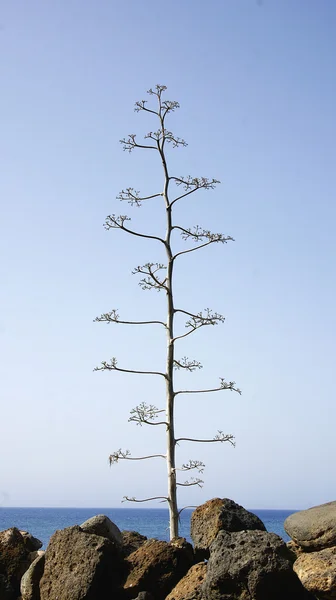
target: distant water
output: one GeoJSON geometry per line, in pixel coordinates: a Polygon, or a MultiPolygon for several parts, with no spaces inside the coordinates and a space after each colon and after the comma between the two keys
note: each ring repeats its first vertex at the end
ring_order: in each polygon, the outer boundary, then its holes
{"type": "MultiPolygon", "coordinates": [[[[167,509],[105,508],[10,508],[0,507],[0,531],[14,526],[22,530],[28,531],[43,542],[45,549],[51,536],[56,530],[77,524],[79,525],[92,516],[99,514],[105,514],[122,530],[134,530],[150,538],[169,540],[168,520],[168,513],[167,509]]],[[[283,528],[284,520],[295,511],[291,510],[257,510],[251,509],[264,523],[268,531],[276,533],[286,541],[290,540],[283,528]]],[[[181,514],[180,535],[190,541],[190,521],[192,510],[187,508],[181,514]]]]}

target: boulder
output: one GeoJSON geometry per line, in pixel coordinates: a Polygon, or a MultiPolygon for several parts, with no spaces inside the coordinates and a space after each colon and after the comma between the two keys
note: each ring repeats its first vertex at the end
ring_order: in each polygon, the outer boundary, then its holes
{"type": "Polygon", "coordinates": [[[198,507],[192,514],[191,521],[191,537],[194,543],[195,551],[198,559],[204,558],[208,558],[210,545],[216,537],[220,530],[224,530],[230,532],[236,532],[244,530],[266,530],[265,526],[261,520],[254,514],[248,511],[238,504],[229,499],[223,499],[215,498],[198,507]]]}
{"type": "Polygon", "coordinates": [[[45,551],[41,550],[36,550],[38,551],[30,552],[29,554],[29,558],[30,564],[38,557],[43,556],[45,553],[45,551]]]}
{"type": "Polygon", "coordinates": [[[124,556],[127,556],[139,548],[147,539],[147,537],[135,531],[128,531],[126,530],[121,532],[123,543],[123,550],[124,556]]]}
{"type": "Polygon", "coordinates": [[[0,532],[0,586],[1,594],[0,599],[5,598],[10,600],[19,596],[20,584],[21,577],[28,568],[30,564],[29,555],[29,551],[27,548],[23,537],[18,529],[14,527],[0,532]]]}
{"type": "Polygon", "coordinates": [[[301,600],[311,598],[303,587],[299,579],[293,570],[292,563],[288,557],[288,550],[283,540],[276,534],[255,530],[230,533],[221,530],[211,546],[206,578],[203,588],[203,597],[207,600],[301,600]]]}
{"type": "Polygon", "coordinates": [[[286,543],[286,545],[291,555],[292,560],[293,562],[302,554],[303,550],[300,546],[299,546],[292,540],[290,540],[290,541],[286,543]]]}
{"type": "Polygon", "coordinates": [[[336,546],[336,501],[327,503],[305,510],[297,512],[291,515],[285,520],[284,527],[288,535],[300,546],[306,551],[315,550],[320,550],[329,547],[336,546]]]}
{"type": "Polygon", "coordinates": [[[333,547],[314,552],[302,553],[294,563],[294,570],[305,588],[315,596],[322,599],[329,600],[336,600],[336,547],[333,547]]]}
{"type": "Polygon", "coordinates": [[[12,600],[12,599],[17,597],[14,592],[13,588],[8,580],[8,579],[5,574],[0,574],[0,599],[3,600],[12,600]]]}
{"type": "Polygon", "coordinates": [[[128,574],[124,584],[125,595],[129,599],[135,599],[139,593],[146,591],[152,594],[155,600],[164,600],[180,579],[186,574],[193,562],[193,551],[191,546],[183,538],[179,543],[176,539],[171,543],[151,539],[142,544],[136,551],[129,555],[126,560],[128,567],[128,574]]]}
{"type": "Polygon", "coordinates": [[[43,574],[45,561],[45,553],[41,553],[43,554],[38,555],[24,574],[21,580],[20,588],[22,600],[40,600],[40,590],[39,585],[43,574]]]}
{"type": "Polygon", "coordinates": [[[184,577],[180,580],[167,597],[166,600],[201,600],[202,596],[202,585],[205,579],[207,568],[205,561],[192,566],[184,577]]]}
{"type": "Polygon", "coordinates": [[[78,526],[74,526],[56,532],[51,538],[45,554],[45,563],[44,572],[40,584],[40,600],[108,600],[118,598],[118,588],[123,572],[123,566],[120,548],[105,537],[85,532],[78,526]]]}
{"type": "Polygon", "coordinates": [[[36,539],[33,535],[26,531],[21,531],[20,529],[20,532],[24,540],[26,546],[29,552],[32,552],[37,551],[43,546],[43,542],[37,538],[36,539]]]}
{"type": "Polygon", "coordinates": [[[101,514],[102,515],[97,515],[87,520],[80,526],[82,530],[88,533],[92,533],[96,535],[104,537],[109,540],[113,543],[121,546],[123,542],[121,533],[118,527],[106,516],[101,514]]]}

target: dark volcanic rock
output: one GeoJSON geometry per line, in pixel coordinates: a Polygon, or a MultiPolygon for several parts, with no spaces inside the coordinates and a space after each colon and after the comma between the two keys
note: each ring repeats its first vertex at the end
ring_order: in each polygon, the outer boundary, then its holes
{"type": "Polygon", "coordinates": [[[126,530],[121,532],[123,543],[123,550],[124,556],[127,556],[138,549],[147,539],[147,537],[135,531],[128,531],[126,530]]]}
{"type": "Polygon", "coordinates": [[[311,597],[303,587],[293,570],[286,545],[280,537],[275,534],[262,531],[252,530],[232,533],[221,531],[211,546],[206,579],[203,588],[204,600],[307,600],[311,597]]]}
{"type": "Polygon", "coordinates": [[[315,550],[319,550],[336,545],[336,501],[327,503],[305,510],[297,512],[289,516],[285,521],[284,526],[285,530],[295,543],[302,547],[306,551],[315,550]]]}
{"type": "Polygon", "coordinates": [[[139,592],[146,591],[152,594],[155,600],[164,600],[171,590],[186,573],[193,563],[193,551],[191,545],[181,538],[177,538],[170,543],[156,540],[148,540],[137,550],[128,556],[126,560],[128,567],[128,575],[124,584],[124,588],[127,598],[132,599],[136,598],[139,592]]]}
{"type": "Polygon", "coordinates": [[[27,548],[23,537],[18,529],[14,527],[0,532],[0,589],[4,598],[9,599],[18,597],[20,592],[20,581],[23,574],[28,568],[30,564],[29,555],[29,551],[27,548]]]}
{"type": "Polygon", "coordinates": [[[45,554],[45,562],[44,573],[40,582],[40,588],[41,600],[110,600],[118,597],[118,587],[122,574],[122,560],[119,547],[104,537],[84,532],[78,525],[56,532],[51,538],[45,554]]]}
{"type": "Polygon", "coordinates": [[[26,547],[30,553],[31,552],[37,551],[43,546],[43,542],[37,538],[36,539],[33,535],[26,531],[21,531],[20,529],[20,532],[24,540],[26,547]]]}
{"type": "Polygon", "coordinates": [[[191,522],[191,536],[194,543],[195,551],[198,558],[207,558],[209,555],[209,549],[211,544],[221,530],[232,532],[236,532],[244,530],[266,530],[265,526],[258,517],[233,501],[229,499],[221,499],[217,498],[208,501],[199,507],[192,513],[191,522]]]}

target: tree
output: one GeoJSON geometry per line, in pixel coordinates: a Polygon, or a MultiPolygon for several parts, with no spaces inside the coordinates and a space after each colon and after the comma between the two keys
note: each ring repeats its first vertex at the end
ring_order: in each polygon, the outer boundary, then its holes
{"type": "Polygon", "coordinates": [[[200,460],[190,460],[177,469],[176,464],[176,445],[183,441],[191,442],[216,443],[228,442],[234,446],[234,436],[220,431],[211,439],[202,439],[183,437],[175,438],[174,406],[177,396],[183,394],[206,394],[219,391],[228,390],[240,393],[234,382],[220,378],[219,384],[208,389],[192,390],[187,389],[175,390],[174,381],[174,371],[182,369],[191,372],[202,367],[201,363],[187,357],[175,358],[175,344],[202,327],[224,323],[224,317],[208,308],[196,313],[175,306],[174,299],[173,275],[176,261],[183,255],[216,243],[224,244],[234,239],[221,233],[214,233],[197,225],[193,227],[186,227],[176,224],[173,219],[175,205],[199,190],[213,190],[220,181],[203,177],[184,176],[179,177],[171,175],[168,168],[166,151],[169,144],[174,148],[187,146],[184,140],[174,135],[166,126],[167,117],[180,107],[178,102],[164,99],[165,86],[157,85],[147,93],[157,101],[157,108],[148,108],[146,99],[135,103],[135,111],[148,113],[158,121],[158,129],[145,135],[143,144],[138,142],[135,133],[120,141],[124,150],[129,152],[140,149],[153,151],[159,155],[163,173],[163,191],[144,196],[138,191],[131,187],[122,190],[116,198],[137,207],[148,201],[162,199],[166,217],[166,236],[147,235],[129,227],[129,216],[110,214],[106,219],[104,226],[106,230],[116,229],[137,237],[153,240],[163,245],[166,255],[166,264],[150,262],[135,268],[133,273],[142,275],[139,284],[143,290],[165,291],[167,303],[166,320],[134,321],[120,319],[118,312],[114,309],[97,317],[95,321],[109,323],[136,325],[159,325],[166,330],[167,340],[166,372],[144,371],[119,367],[115,357],[108,361],[104,361],[94,370],[103,371],[118,371],[127,373],[159,376],[165,378],[166,390],[166,406],[165,410],[143,402],[131,410],[129,421],[142,425],[165,426],[167,438],[167,453],[135,457],[127,450],[118,449],[109,456],[110,465],[122,460],[142,460],[160,457],[166,460],[168,475],[168,495],[142,499],[123,497],[127,500],[141,502],[160,499],[168,502],[170,521],[170,538],[178,537],[179,514],[177,500],[177,486],[201,486],[203,482],[198,476],[183,482],[177,481],[177,470],[202,473],[205,465],[200,460]],[[173,232],[178,232],[184,241],[197,243],[196,245],[174,253],[172,236],[173,232]],[[186,332],[176,335],[174,321],[178,312],[186,318],[185,324],[186,332]],[[159,420],[162,413],[166,413],[164,420],[159,420]]]}

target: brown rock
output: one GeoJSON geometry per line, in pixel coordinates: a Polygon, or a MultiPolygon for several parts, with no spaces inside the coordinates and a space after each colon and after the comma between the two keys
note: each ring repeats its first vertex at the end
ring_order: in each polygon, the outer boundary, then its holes
{"type": "Polygon", "coordinates": [[[207,566],[205,562],[201,562],[191,567],[185,576],[180,580],[167,597],[166,600],[201,600],[202,596],[202,589],[201,587],[205,579],[206,575],[207,566]]]}
{"type": "Polygon", "coordinates": [[[124,556],[127,556],[138,549],[147,539],[147,537],[135,531],[128,531],[126,530],[121,532],[122,535],[124,556]]]}
{"type": "Polygon", "coordinates": [[[298,576],[304,587],[316,597],[327,600],[336,600],[336,547],[333,547],[314,552],[302,553],[295,562],[293,567],[295,572],[298,576]]]}
{"type": "Polygon", "coordinates": [[[51,538],[45,554],[45,562],[44,573],[40,582],[40,588],[41,600],[109,600],[116,597],[118,586],[121,580],[122,572],[122,561],[119,548],[109,540],[104,537],[89,533],[83,532],[79,526],[74,526],[56,532],[51,538]]]}
{"type": "Polygon", "coordinates": [[[220,531],[236,532],[244,530],[260,530],[265,531],[266,529],[261,520],[255,515],[229,499],[223,499],[215,498],[198,507],[192,514],[191,521],[191,536],[194,543],[195,551],[198,558],[209,558],[209,547],[220,531]]]}
{"type": "Polygon", "coordinates": [[[128,567],[128,575],[124,584],[124,588],[127,598],[135,598],[141,592],[147,591],[152,594],[155,600],[164,600],[176,584],[187,572],[193,562],[193,551],[191,545],[184,541],[178,543],[175,539],[173,543],[169,543],[152,539],[147,541],[137,550],[128,556],[126,560],[128,567]]]}
{"type": "Polygon", "coordinates": [[[29,557],[29,552],[25,544],[23,537],[18,529],[14,527],[1,532],[0,533],[0,587],[1,593],[4,598],[18,598],[20,591],[20,581],[23,574],[28,568],[30,564],[29,557]]]}
{"type": "Polygon", "coordinates": [[[43,542],[26,531],[21,531],[20,529],[20,532],[24,540],[26,546],[29,552],[37,551],[43,546],[43,542]]]}
{"type": "Polygon", "coordinates": [[[319,550],[329,547],[336,546],[336,501],[327,503],[305,510],[297,512],[291,515],[285,520],[284,527],[288,535],[300,546],[306,550],[319,550]]]}
{"type": "Polygon", "coordinates": [[[287,543],[286,545],[290,553],[291,559],[292,557],[293,562],[303,553],[303,549],[292,540],[288,542],[287,543]]]}

